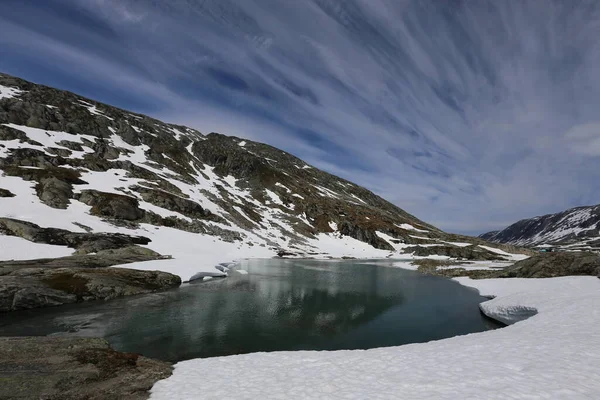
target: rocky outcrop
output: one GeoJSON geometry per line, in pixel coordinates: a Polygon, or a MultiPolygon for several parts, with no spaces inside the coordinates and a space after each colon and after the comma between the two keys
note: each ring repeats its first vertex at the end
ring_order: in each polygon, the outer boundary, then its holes
{"type": "Polygon", "coordinates": [[[19,268],[7,274],[0,276],[0,312],[14,311],[19,310],[52,306],[94,300],[106,300],[118,297],[161,291],[177,287],[181,284],[181,279],[177,276],[165,272],[115,268],[99,268],[95,269],[81,268],[19,268]]]}
{"type": "Polygon", "coordinates": [[[143,218],[145,214],[144,210],[140,209],[138,199],[133,197],[119,194],[102,192],[95,190],[84,190],[77,196],[77,200],[92,207],[90,211],[91,214],[120,220],[133,221],[139,220],[143,218]]]}
{"type": "Polygon", "coordinates": [[[441,255],[466,260],[505,260],[505,258],[500,255],[476,246],[467,246],[463,247],[448,245],[444,246],[433,246],[429,247],[415,246],[406,248],[405,252],[412,253],[417,256],[441,255]]]}
{"type": "Polygon", "coordinates": [[[524,260],[518,262],[505,270],[504,276],[509,277],[536,278],[545,278],[561,276],[578,275],[590,275],[600,277],[600,255],[595,253],[583,252],[555,252],[551,253],[542,253],[524,260]]]}
{"type": "Polygon", "coordinates": [[[140,244],[144,245],[150,243],[150,239],[143,237],[112,233],[85,233],[71,232],[63,229],[51,228],[43,228],[33,223],[7,218],[0,218],[0,234],[20,237],[33,242],[57,245],[61,245],[76,249],[80,253],[96,252],[101,250],[116,249],[140,244]]]}
{"type": "Polygon", "coordinates": [[[11,197],[15,197],[15,194],[6,189],[0,188],[0,197],[5,197],[3,198],[11,197]]]}
{"type": "Polygon", "coordinates": [[[151,359],[135,354],[114,351],[103,338],[55,337],[0,337],[0,399],[88,400],[118,400],[123,399],[142,400],[149,398],[149,391],[156,381],[170,377],[173,369],[169,363],[151,359]]]}
{"type": "Polygon", "coordinates": [[[72,185],[56,178],[57,177],[49,177],[40,181],[36,188],[39,197],[42,202],[54,208],[66,209],[70,203],[70,199],[73,195],[72,185]]]}
{"type": "Polygon", "coordinates": [[[415,260],[411,262],[418,267],[418,271],[427,274],[453,278],[467,276],[473,279],[512,278],[547,278],[565,276],[583,275],[600,276],[600,255],[588,252],[554,252],[552,253],[539,253],[529,258],[519,261],[512,265],[502,268],[481,270],[475,269],[466,269],[462,266],[468,266],[470,262],[461,262],[450,260],[415,260]],[[440,269],[437,267],[445,267],[440,269]]]}
{"type": "MultiPolygon", "coordinates": [[[[10,261],[0,261],[0,276],[8,274],[20,269],[29,268],[104,268],[117,265],[161,259],[170,258],[167,256],[163,256],[149,249],[138,246],[130,246],[118,249],[100,250],[94,254],[82,254],[56,258],[10,261]]],[[[91,242],[93,246],[96,243],[91,242]]]]}

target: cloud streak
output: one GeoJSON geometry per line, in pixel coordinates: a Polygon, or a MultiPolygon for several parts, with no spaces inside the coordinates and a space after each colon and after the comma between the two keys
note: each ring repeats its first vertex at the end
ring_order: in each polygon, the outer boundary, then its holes
{"type": "Polygon", "coordinates": [[[169,120],[189,124],[203,131],[217,131],[262,141],[277,146],[329,171],[366,186],[410,212],[446,230],[475,233],[502,227],[517,219],[599,201],[600,114],[600,42],[600,4],[594,1],[464,2],[373,0],[284,2],[272,0],[179,0],[165,1],[117,0],[50,0],[41,9],[32,2],[7,0],[0,5],[0,68],[28,78],[78,91],[83,94],[169,120]],[[84,83],[87,79],[103,85],[103,91],[84,83]],[[46,20],[51,29],[40,27],[35,21],[46,20]]]}

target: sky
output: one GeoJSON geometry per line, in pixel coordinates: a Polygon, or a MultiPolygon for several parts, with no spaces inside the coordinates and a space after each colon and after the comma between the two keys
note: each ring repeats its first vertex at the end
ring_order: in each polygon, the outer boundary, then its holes
{"type": "Polygon", "coordinates": [[[364,186],[416,216],[446,231],[477,234],[504,227],[518,220],[600,201],[600,2],[567,0],[490,1],[380,0],[0,0],[0,71],[40,83],[64,89],[116,106],[196,128],[204,133],[218,132],[267,143],[287,151],[320,168],[364,186]]]}

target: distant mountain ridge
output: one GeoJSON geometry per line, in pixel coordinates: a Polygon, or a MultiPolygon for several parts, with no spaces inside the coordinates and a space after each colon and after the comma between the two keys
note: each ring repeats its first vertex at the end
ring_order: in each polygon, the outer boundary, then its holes
{"type": "Polygon", "coordinates": [[[572,208],[558,213],[545,215],[519,221],[502,230],[490,232],[480,235],[480,238],[499,243],[507,243],[522,246],[532,246],[545,244],[552,245],[596,245],[596,242],[600,242],[600,205],[572,208]]]}

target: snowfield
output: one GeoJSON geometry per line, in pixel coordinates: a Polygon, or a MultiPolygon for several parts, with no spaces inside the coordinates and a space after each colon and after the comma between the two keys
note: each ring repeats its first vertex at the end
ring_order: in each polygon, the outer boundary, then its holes
{"type": "Polygon", "coordinates": [[[498,295],[495,299],[481,304],[485,313],[513,324],[505,328],[426,343],[379,349],[326,352],[274,352],[191,360],[178,363],[172,376],[155,384],[151,392],[151,399],[410,399],[545,399],[600,399],[600,280],[595,277],[562,277],[546,279],[508,279],[474,280],[459,277],[457,282],[478,289],[482,295],[498,295]],[[520,319],[536,311],[535,315],[525,320],[520,319]]]}

